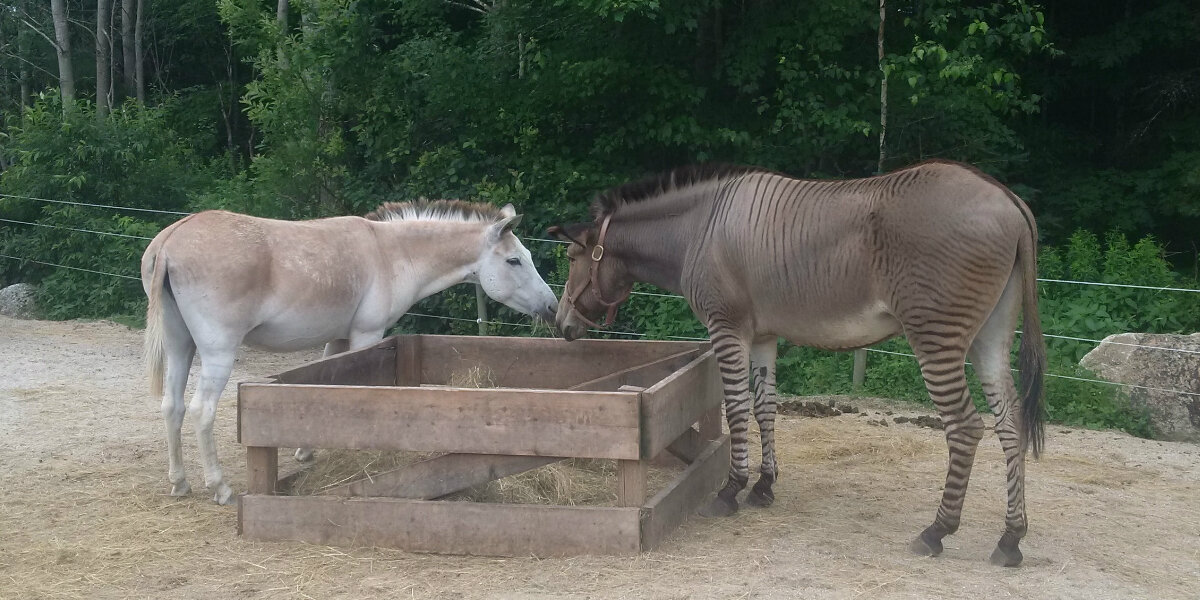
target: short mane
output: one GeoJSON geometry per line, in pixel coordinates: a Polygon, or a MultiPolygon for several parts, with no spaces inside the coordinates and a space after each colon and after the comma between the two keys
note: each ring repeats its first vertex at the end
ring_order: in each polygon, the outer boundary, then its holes
{"type": "Polygon", "coordinates": [[[477,222],[495,222],[504,218],[499,208],[489,204],[469,202],[457,200],[419,200],[415,202],[386,202],[373,211],[365,215],[366,219],[377,221],[418,221],[423,220],[477,222]]]}
{"type": "Polygon", "coordinates": [[[704,163],[702,164],[685,166],[614,187],[599,193],[594,198],[591,209],[593,218],[599,220],[623,205],[648,199],[670,191],[711,180],[754,173],[775,173],[771,170],[756,167],[722,163],[704,163]]]}

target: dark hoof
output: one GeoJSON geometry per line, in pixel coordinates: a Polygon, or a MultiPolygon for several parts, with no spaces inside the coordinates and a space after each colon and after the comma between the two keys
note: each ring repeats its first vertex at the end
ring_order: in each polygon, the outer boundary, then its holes
{"type": "Polygon", "coordinates": [[[940,555],[944,549],[941,540],[930,534],[928,530],[921,533],[909,546],[910,551],[918,555],[934,557],[940,555]]]}
{"type": "Polygon", "coordinates": [[[764,493],[762,493],[757,490],[753,490],[746,496],[746,503],[751,506],[759,508],[765,508],[772,505],[774,501],[774,495],[772,491],[768,490],[764,493]]]}
{"type": "Polygon", "coordinates": [[[1023,556],[1019,548],[1019,539],[1016,535],[1009,533],[1005,533],[1002,537],[996,548],[991,555],[990,560],[991,564],[998,566],[1011,567],[1019,566],[1023,560],[1023,556]]]}
{"type": "Polygon", "coordinates": [[[738,511],[738,504],[735,498],[729,498],[719,494],[705,507],[700,510],[699,514],[704,517],[726,517],[732,515],[738,511]]]}

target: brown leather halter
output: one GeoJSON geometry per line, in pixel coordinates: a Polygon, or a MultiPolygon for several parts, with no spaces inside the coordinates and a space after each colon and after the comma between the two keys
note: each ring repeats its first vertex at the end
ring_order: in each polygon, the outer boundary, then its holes
{"type": "Polygon", "coordinates": [[[632,290],[632,285],[619,299],[610,302],[604,299],[601,294],[598,279],[598,270],[605,251],[604,242],[611,217],[611,213],[605,217],[600,229],[597,243],[593,248],[591,254],[591,264],[589,268],[589,278],[587,283],[571,295],[567,296],[566,301],[579,318],[592,328],[601,329],[605,327],[585,317],[576,305],[578,299],[586,289],[591,288],[594,298],[603,306],[607,308],[606,319],[606,325],[614,324],[618,307],[628,298],[632,290]]]}

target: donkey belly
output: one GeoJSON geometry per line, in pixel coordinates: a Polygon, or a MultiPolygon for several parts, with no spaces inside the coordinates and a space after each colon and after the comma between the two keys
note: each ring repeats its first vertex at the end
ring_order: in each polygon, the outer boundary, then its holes
{"type": "Polygon", "coordinates": [[[249,331],[243,340],[246,345],[268,350],[288,352],[306,349],[322,345],[331,340],[347,338],[350,333],[353,310],[349,308],[345,310],[321,310],[289,311],[274,315],[249,331]]]}

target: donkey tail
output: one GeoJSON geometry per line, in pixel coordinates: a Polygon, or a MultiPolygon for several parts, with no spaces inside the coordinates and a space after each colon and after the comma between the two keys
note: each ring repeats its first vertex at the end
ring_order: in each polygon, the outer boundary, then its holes
{"type": "Polygon", "coordinates": [[[1023,236],[1018,245],[1018,263],[1021,270],[1023,287],[1022,306],[1023,320],[1018,362],[1020,377],[1020,397],[1022,402],[1023,442],[1026,449],[1031,449],[1034,458],[1040,456],[1044,443],[1045,400],[1043,379],[1046,367],[1045,347],[1038,310],[1037,269],[1037,234],[1032,215],[1026,205],[1019,203],[1025,215],[1029,227],[1027,236],[1023,236]]]}
{"type": "Polygon", "coordinates": [[[161,397],[163,393],[163,386],[165,366],[164,333],[164,318],[162,302],[162,295],[165,290],[167,273],[165,256],[159,251],[147,256],[149,269],[143,268],[143,281],[148,300],[143,352],[146,370],[150,381],[150,392],[153,397],[161,397]]]}

